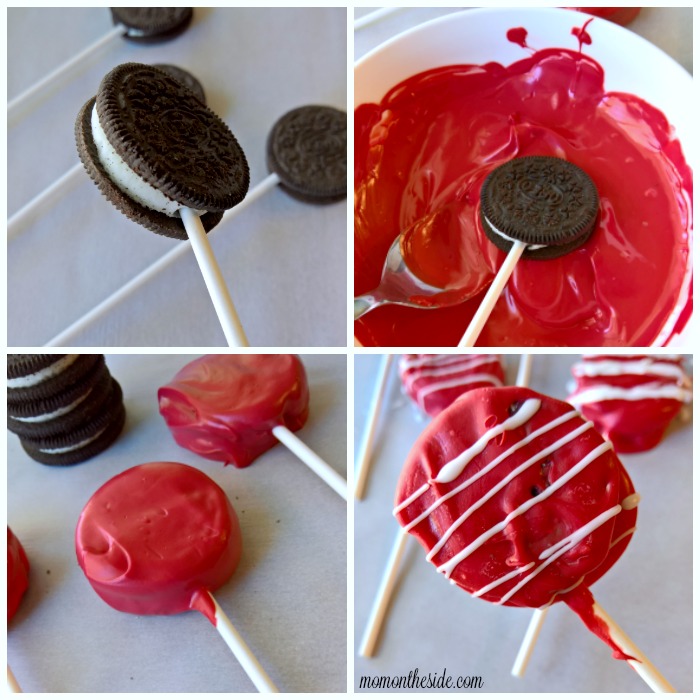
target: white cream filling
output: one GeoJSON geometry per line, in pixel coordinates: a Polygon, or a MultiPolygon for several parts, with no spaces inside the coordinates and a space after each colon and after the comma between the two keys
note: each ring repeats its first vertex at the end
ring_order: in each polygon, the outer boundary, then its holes
{"type": "Polygon", "coordinates": [[[77,450],[88,445],[96,440],[106,429],[106,427],[97,432],[95,435],[74,445],[66,447],[41,449],[39,451],[46,454],[63,454],[77,450]]]}
{"type": "Polygon", "coordinates": [[[75,354],[73,355],[67,355],[45,368],[35,373],[20,377],[7,379],[7,387],[11,389],[26,388],[34,386],[39,384],[58,375],[71,365],[78,359],[79,355],[75,354]]]}
{"type": "MultiPolygon", "coordinates": [[[[179,217],[179,211],[183,205],[171,199],[145,181],[142,177],[132,170],[111,145],[100,123],[95,104],[92,111],[91,120],[92,137],[96,147],[99,160],[107,172],[112,182],[123,192],[132,199],[144,206],[172,217],[179,217]]],[[[194,211],[199,217],[207,211],[194,211]]]]}
{"type": "MultiPolygon", "coordinates": [[[[515,243],[522,243],[522,242],[507,235],[503,232],[498,229],[487,219],[487,222],[492,232],[504,239],[510,242],[515,243]]],[[[526,245],[527,250],[535,250],[545,248],[549,246],[541,244],[526,245]]]]}
{"type": "Polygon", "coordinates": [[[69,413],[74,409],[88,397],[92,390],[91,389],[72,403],[49,413],[36,416],[26,417],[10,416],[13,420],[24,423],[40,423],[49,421],[69,413]]]}

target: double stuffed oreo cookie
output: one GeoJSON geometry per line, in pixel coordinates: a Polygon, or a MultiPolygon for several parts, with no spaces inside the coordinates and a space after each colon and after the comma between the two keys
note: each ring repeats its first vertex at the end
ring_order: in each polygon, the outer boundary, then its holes
{"type": "Polygon", "coordinates": [[[138,43],[154,43],[168,40],[181,34],[189,25],[193,16],[193,8],[152,8],[129,7],[125,8],[110,8],[114,25],[123,25],[125,29],[125,38],[138,43]]]}
{"type": "Polygon", "coordinates": [[[313,203],[329,203],[345,198],[347,189],[347,116],[345,112],[327,106],[304,106],[286,113],[274,125],[268,137],[267,146],[267,163],[270,170],[278,175],[281,187],[292,196],[303,201],[313,203]]]}
{"type": "Polygon", "coordinates": [[[111,376],[102,355],[8,355],[8,429],[18,435],[23,449],[35,460],[48,465],[65,466],[82,462],[107,448],[119,435],[125,423],[125,410],[120,386],[111,376]]]}
{"type": "Polygon", "coordinates": [[[511,160],[493,170],[485,180],[481,190],[481,219],[486,235],[500,250],[509,251],[515,240],[528,244],[523,257],[533,259],[549,259],[563,255],[581,246],[593,232],[598,214],[599,200],[596,188],[589,176],[579,167],[560,158],[545,156],[529,156],[511,160]]]}
{"type": "Polygon", "coordinates": [[[77,118],[75,130],[79,156],[90,176],[107,198],[128,217],[156,233],[183,240],[188,238],[178,210],[187,206],[200,215],[203,226],[208,231],[220,221],[224,211],[232,207],[243,199],[249,187],[249,169],[244,153],[228,127],[179,81],[153,66],[130,63],[118,66],[103,79],[97,97],[84,105],[77,118]]]}

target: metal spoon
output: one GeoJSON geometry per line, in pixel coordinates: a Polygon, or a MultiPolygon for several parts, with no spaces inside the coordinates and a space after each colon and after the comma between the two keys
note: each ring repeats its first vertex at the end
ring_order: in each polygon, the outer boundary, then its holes
{"type": "Polygon", "coordinates": [[[354,319],[356,320],[369,311],[383,304],[392,303],[412,307],[424,307],[426,303],[420,303],[416,297],[418,295],[432,296],[446,291],[425,283],[413,274],[404,260],[401,245],[403,234],[399,234],[393,242],[387,254],[379,286],[372,291],[354,298],[354,319]]]}
{"type": "MultiPolygon", "coordinates": [[[[458,281],[450,282],[448,287],[440,288],[423,281],[410,269],[404,258],[404,249],[410,241],[412,235],[420,229],[424,232],[435,226],[445,226],[449,217],[453,217],[453,223],[459,220],[454,214],[459,211],[460,204],[456,202],[442,208],[438,212],[420,219],[410,227],[399,234],[389,248],[379,284],[375,289],[354,298],[354,319],[356,320],[371,310],[385,304],[391,303],[409,307],[426,309],[441,308],[461,303],[475,296],[488,286],[493,276],[480,271],[458,281]]],[[[458,224],[454,230],[459,230],[458,224]]]]}

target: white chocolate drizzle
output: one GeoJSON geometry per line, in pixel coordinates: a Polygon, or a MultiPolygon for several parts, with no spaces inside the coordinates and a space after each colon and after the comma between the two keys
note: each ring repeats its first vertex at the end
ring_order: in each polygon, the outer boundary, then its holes
{"type": "Polygon", "coordinates": [[[431,481],[437,483],[447,483],[459,477],[464,469],[474,457],[481,453],[492,439],[509,430],[513,430],[527,423],[535,414],[539,410],[541,403],[539,399],[530,398],[523,403],[514,414],[503,422],[491,428],[470,448],[443,466],[435,477],[431,481]]]}
{"type": "MultiPolygon", "coordinates": [[[[475,474],[457,487],[438,499],[419,516],[403,528],[406,533],[450,498],[459,493],[484,476],[520,449],[551,430],[581,415],[576,411],[571,411],[551,421],[513,445],[475,474]]],[[[394,516],[430,488],[429,483],[425,483],[410,496],[393,510],[394,516]]],[[[560,440],[555,443],[549,448],[545,448],[538,456],[549,453],[565,443],[560,440]]],[[[589,422],[585,424],[587,430],[593,424],[589,422]]]]}
{"type": "Polygon", "coordinates": [[[664,356],[660,358],[633,356],[624,356],[614,359],[595,359],[595,356],[584,356],[583,361],[575,364],[572,369],[573,377],[589,379],[600,378],[598,382],[574,391],[568,400],[577,407],[599,402],[612,400],[637,401],[648,399],[669,399],[688,404],[692,399],[689,378],[680,364],[680,358],[676,356],[664,356]],[[641,383],[632,387],[622,387],[605,380],[623,376],[641,377],[641,383]]]}

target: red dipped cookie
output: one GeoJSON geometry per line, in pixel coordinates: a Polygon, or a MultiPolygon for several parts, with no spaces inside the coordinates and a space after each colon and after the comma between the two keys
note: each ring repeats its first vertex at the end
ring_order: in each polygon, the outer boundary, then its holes
{"type": "Polygon", "coordinates": [[[629,477],[611,447],[572,406],[522,387],[478,388],[462,396],[430,423],[414,446],[400,475],[394,512],[403,529],[417,538],[428,553],[427,557],[445,576],[468,592],[493,603],[514,606],[542,607],[562,599],[575,609],[585,623],[610,645],[618,656],[622,653],[595,617],[588,587],[610,568],[626,548],[635,527],[638,498],[629,477]]]}
{"type": "Polygon", "coordinates": [[[7,527],[7,620],[10,621],[16,612],[25,593],[28,587],[29,566],[29,562],[25,552],[21,544],[9,527],[7,527]]]}
{"type": "Polygon", "coordinates": [[[213,606],[209,594],[224,585],[234,573],[241,555],[241,534],[236,514],[223,490],[201,471],[180,463],[159,462],[139,465],[117,475],[96,491],[81,513],[76,530],[75,543],[78,562],[93,588],[104,601],[117,610],[134,614],[167,615],[197,608],[215,624],[213,606]]]}
{"type": "Polygon", "coordinates": [[[571,367],[575,382],[575,388],[567,400],[579,409],[614,446],[618,453],[631,453],[645,451],[658,445],[671,422],[685,404],[692,401],[691,381],[683,366],[683,360],[678,356],[620,355],[584,355],[582,360],[571,367]]]}
{"type": "Polygon", "coordinates": [[[475,388],[491,386],[502,386],[505,382],[504,370],[499,355],[407,354],[400,359],[399,371],[402,384],[408,396],[428,415],[435,416],[465,392],[475,388]]]}
{"type": "Polygon", "coordinates": [[[309,393],[305,370],[299,358],[294,355],[246,355],[207,355],[188,364],[165,386],[158,390],[159,409],[178,444],[205,458],[230,464],[240,468],[247,466],[260,455],[278,443],[271,430],[280,424],[292,431],[300,431],[308,417],[309,393]]]}

